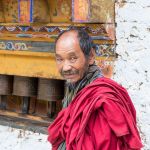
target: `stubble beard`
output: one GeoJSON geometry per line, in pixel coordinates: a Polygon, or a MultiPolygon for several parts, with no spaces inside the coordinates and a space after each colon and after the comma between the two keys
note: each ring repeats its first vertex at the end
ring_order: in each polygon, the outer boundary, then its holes
{"type": "MultiPolygon", "coordinates": [[[[85,77],[87,72],[88,72],[89,65],[87,59],[86,61],[83,69],[84,71],[82,75],[81,73],[81,78],[77,81],[76,82],[72,82],[72,79],[68,79],[66,80],[66,84],[73,88],[75,88],[78,83],[85,77]]],[[[77,70],[78,72],[78,76],[79,74],[79,70],[77,70]]]]}

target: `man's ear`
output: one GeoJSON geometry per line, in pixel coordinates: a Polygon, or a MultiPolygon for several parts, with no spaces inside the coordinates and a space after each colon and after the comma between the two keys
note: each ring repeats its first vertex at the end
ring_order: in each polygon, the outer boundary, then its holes
{"type": "Polygon", "coordinates": [[[95,60],[95,51],[92,47],[89,58],[89,63],[90,65],[94,64],[95,60]]]}

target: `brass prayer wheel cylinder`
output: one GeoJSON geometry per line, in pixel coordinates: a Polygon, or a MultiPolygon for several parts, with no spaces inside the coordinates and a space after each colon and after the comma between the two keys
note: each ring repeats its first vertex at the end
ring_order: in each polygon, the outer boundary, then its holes
{"type": "Polygon", "coordinates": [[[22,96],[28,97],[32,97],[37,96],[37,81],[39,81],[35,78],[25,77],[18,76],[14,76],[13,91],[13,95],[22,96]]]}
{"type": "Polygon", "coordinates": [[[59,80],[45,79],[39,78],[38,85],[38,95],[37,99],[50,101],[54,101],[63,99],[64,95],[64,82],[63,80],[59,80]]]}
{"type": "Polygon", "coordinates": [[[0,95],[11,95],[12,93],[12,83],[13,79],[12,81],[12,76],[4,75],[0,75],[0,95]]]}

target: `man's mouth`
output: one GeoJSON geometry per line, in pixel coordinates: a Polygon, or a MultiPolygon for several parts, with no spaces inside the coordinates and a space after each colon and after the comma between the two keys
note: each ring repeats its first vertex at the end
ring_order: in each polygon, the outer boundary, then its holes
{"type": "Polygon", "coordinates": [[[71,79],[76,78],[74,77],[78,74],[63,74],[63,77],[66,79],[71,79]]]}
{"type": "Polygon", "coordinates": [[[72,71],[74,70],[70,71],[68,71],[64,72],[66,71],[61,71],[61,74],[63,78],[68,79],[72,79],[76,77],[78,74],[79,76],[79,72],[76,70],[72,71]]]}

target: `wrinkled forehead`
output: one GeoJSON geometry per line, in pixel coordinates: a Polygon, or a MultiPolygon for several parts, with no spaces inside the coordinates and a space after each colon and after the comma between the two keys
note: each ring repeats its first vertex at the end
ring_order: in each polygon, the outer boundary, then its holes
{"type": "Polygon", "coordinates": [[[67,46],[67,47],[75,45],[79,45],[78,35],[76,31],[69,31],[67,32],[66,32],[60,36],[56,43],[56,50],[59,50],[59,47],[67,46]]]}

